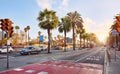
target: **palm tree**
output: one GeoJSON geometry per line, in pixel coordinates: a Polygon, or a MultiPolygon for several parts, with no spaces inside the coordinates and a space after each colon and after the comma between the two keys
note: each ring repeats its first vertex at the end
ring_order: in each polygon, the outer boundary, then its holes
{"type": "Polygon", "coordinates": [[[85,31],[86,30],[82,28],[82,29],[78,27],[76,30],[76,33],[79,34],[80,44],[79,49],[81,49],[82,43],[82,36],[85,31]]]}
{"type": "Polygon", "coordinates": [[[82,25],[77,23],[80,22],[78,23],[83,23],[83,21],[80,14],[76,11],[75,12],[71,12],[67,14],[70,19],[71,23],[72,23],[73,35],[73,50],[75,50],[75,26],[80,25],[80,26],[82,25]]]}
{"type": "Polygon", "coordinates": [[[86,45],[86,37],[87,37],[86,33],[83,33],[83,41],[84,43],[83,44],[85,49],[86,45]]]}
{"type": "Polygon", "coordinates": [[[57,36],[58,41],[59,40],[61,39],[61,35],[59,33],[57,36]]]}
{"type": "Polygon", "coordinates": [[[27,28],[24,28],[25,33],[26,37],[25,35],[26,44],[27,46],[27,28]]]}
{"type": "Polygon", "coordinates": [[[25,34],[24,33],[23,31],[20,31],[21,37],[21,43],[23,43],[25,34]]]}
{"type": "Polygon", "coordinates": [[[40,30],[39,32],[38,30],[38,36],[42,35],[41,34],[40,30]]]}
{"type": "Polygon", "coordinates": [[[71,26],[70,19],[67,17],[65,17],[61,19],[61,22],[58,27],[59,27],[58,30],[60,33],[64,32],[64,44],[65,48],[64,51],[66,51],[66,33],[70,31],[71,30],[71,26]]]}
{"type": "Polygon", "coordinates": [[[86,33],[86,46],[89,47],[90,38],[90,34],[88,33],[86,33]]]}
{"type": "Polygon", "coordinates": [[[48,36],[44,36],[44,41],[46,41],[47,37],[48,36]]]}
{"type": "Polygon", "coordinates": [[[39,27],[44,29],[47,30],[48,34],[48,53],[50,53],[50,30],[51,30],[57,27],[58,25],[58,17],[56,16],[56,12],[52,10],[48,10],[46,9],[42,11],[41,11],[37,19],[39,20],[39,27]]]}
{"type": "Polygon", "coordinates": [[[21,28],[19,26],[15,26],[16,32],[18,35],[18,30],[21,28]]]}
{"type": "Polygon", "coordinates": [[[28,34],[28,43],[29,45],[29,41],[30,39],[29,34],[30,26],[25,27],[27,28],[28,34]]]}
{"type": "Polygon", "coordinates": [[[17,33],[16,36],[17,41],[15,42],[18,42],[18,35],[19,37],[18,30],[21,28],[19,26],[15,26],[16,32],[17,33]]]}

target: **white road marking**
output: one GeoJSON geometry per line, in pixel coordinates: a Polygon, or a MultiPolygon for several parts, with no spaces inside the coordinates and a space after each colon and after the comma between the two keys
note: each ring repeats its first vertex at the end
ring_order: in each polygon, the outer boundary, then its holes
{"type": "Polygon", "coordinates": [[[22,71],[24,69],[18,68],[13,69],[16,71],[22,71]]]}
{"type": "Polygon", "coordinates": [[[54,65],[52,66],[56,66],[58,65],[54,65]]]}
{"type": "Polygon", "coordinates": [[[73,67],[68,67],[71,68],[75,68],[73,67]]]}
{"type": "Polygon", "coordinates": [[[60,67],[62,67],[62,65],[57,66],[60,67]]]}
{"type": "Polygon", "coordinates": [[[34,70],[28,70],[24,72],[31,73],[35,72],[35,70],[34,70]]]}
{"type": "MultiPolygon", "coordinates": [[[[93,55],[101,50],[96,51],[92,53],[91,53],[75,61],[75,62],[78,62],[78,61],[82,60],[88,57],[91,57],[91,55],[93,55]]],[[[102,49],[101,49],[102,50],[102,49]]]]}
{"type": "Polygon", "coordinates": [[[101,56],[91,56],[85,59],[88,60],[92,60],[99,61],[101,58],[101,56]]]}
{"type": "Polygon", "coordinates": [[[63,66],[66,67],[68,66],[63,66]]]}
{"type": "Polygon", "coordinates": [[[38,74],[48,74],[48,72],[42,72],[44,71],[37,73],[38,74]]]}

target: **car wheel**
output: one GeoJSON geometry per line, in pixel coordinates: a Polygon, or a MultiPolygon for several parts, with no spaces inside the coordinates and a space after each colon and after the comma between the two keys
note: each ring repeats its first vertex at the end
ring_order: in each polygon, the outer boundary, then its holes
{"type": "Polygon", "coordinates": [[[14,51],[10,50],[9,53],[12,53],[14,51]]]}
{"type": "Polygon", "coordinates": [[[32,54],[30,53],[32,52],[28,52],[28,55],[32,54]]]}
{"type": "Polygon", "coordinates": [[[20,55],[23,55],[21,52],[20,55]]]}
{"type": "Polygon", "coordinates": [[[0,53],[2,53],[1,50],[0,53]]]}
{"type": "Polygon", "coordinates": [[[39,54],[41,51],[38,51],[39,54]]]}

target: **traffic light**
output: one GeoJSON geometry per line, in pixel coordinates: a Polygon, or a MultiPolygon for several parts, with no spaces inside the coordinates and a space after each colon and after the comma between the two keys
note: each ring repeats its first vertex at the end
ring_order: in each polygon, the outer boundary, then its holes
{"type": "Polygon", "coordinates": [[[7,19],[4,20],[7,22],[6,25],[7,26],[6,29],[8,33],[8,37],[12,37],[13,29],[13,25],[12,27],[13,22],[11,20],[7,19]]]}
{"type": "Polygon", "coordinates": [[[116,15],[118,16],[115,16],[116,20],[116,25],[115,23],[116,27],[117,32],[119,32],[120,34],[120,15],[116,15]]]}
{"type": "Polygon", "coordinates": [[[12,27],[13,22],[11,20],[7,19],[0,19],[0,21],[1,29],[6,32],[7,32],[9,38],[10,36],[11,38],[13,31],[13,25],[12,27]]]}
{"type": "Polygon", "coordinates": [[[9,25],[8,30],[8,37],[12,37],[13,31],[13,27],[9,25]]]}
{"type": "Polygon", "coordinates": [[[117,21],[119,21],[120,23],[120,15],[117,15],[116,17],[117,21]]]}
{"type": "Polygon", "coordinates": [[[6,20],[4,19],[0,19],[0,22],[1,28],[3,31],[7,31],[8,29],[7,30],[8,25],[6,20]]]}
{"type": "Polygon", "coordinates": [[[2,29],[4,32],[6,29],[5,23],[4,19],[0,19],[1,30],[2,29]]]}

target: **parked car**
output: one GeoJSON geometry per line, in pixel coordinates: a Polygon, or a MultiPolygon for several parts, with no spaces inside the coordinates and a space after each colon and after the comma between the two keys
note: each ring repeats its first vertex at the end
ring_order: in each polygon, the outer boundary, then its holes
{"type": "Polygon", "coordinates": [[[62,46],[54,46],[53,49],[56,50],[62,50],[63,49],[62,46]]]}
{"type": "MultiPolygon", "coordinates": [[[[7,46],[2,46],[4,47],[0,48],[0,53],[7,53],[7,46]]],[[[14,51],[12,47],[10,46],[8,46],[8,52],[11,53],[14,51]]]]}
{"type": "Polygon", "coordinates": [[[39,46],[40,50],[42,51],[46,51],[47,50],[47,46],[39,46]]]}
{"type": "Polygon", "coordinates": [[[38,53],[41,52],[41,51],[42,50],[37,47],[33,46],[30,46],[26,47],[20,50],[19,52],[21,55],[26,54],[38,53]]]}

